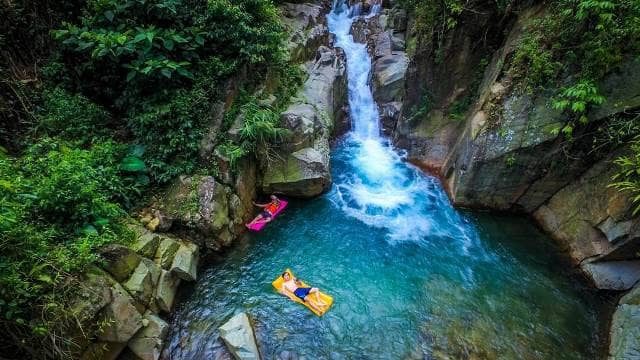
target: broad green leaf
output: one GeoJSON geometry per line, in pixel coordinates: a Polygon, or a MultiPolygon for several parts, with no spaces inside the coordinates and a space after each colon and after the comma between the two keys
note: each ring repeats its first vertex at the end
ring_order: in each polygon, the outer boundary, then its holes
{"type": "Polygon", "coordinates": [[[113,11],[109,10],[108,10],[104,12],[104,16],[111,22],[112,22],[114,18],[114,14],[113,11]]]}
{"type": "Polygon", "coordinates": [[[140,172],[145,170],[146,166],[144,162],[140,158],[132,156],[126,156],[122,161],[120,166],[122,170],[130,172],[140,172]]]}
{"type": "Polygon", "coordinates": [[[170,79],[172,74],[172,73],[169,69],[165,68],[161,69],[161,74],[170,79]]]}

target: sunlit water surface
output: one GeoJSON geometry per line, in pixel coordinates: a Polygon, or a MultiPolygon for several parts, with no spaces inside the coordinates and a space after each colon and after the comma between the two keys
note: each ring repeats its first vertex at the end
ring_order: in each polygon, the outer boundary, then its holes
{"type": "Polygon", "coordinates": [[[309,359],[420,359],[424,358],[519,359],[593,359],[598,351],[599,304],[596,296],[574,275],[547,238],[526,220],[456,210],[452,207],[438,180],[425,174],[403,161],[402,155],[379,136],[378,113],[368,85],[371,62],[364,45],[353,42],[349,32],[353,12],[340,4],[328,18],[330,29],[347,55],[349,83],[349,100],[353,129],[334,149],[332,160],[334,184],[329,193],[312,201],[293,203],[262,232],[245,237],[223,256],[208,263],[200,273],[198,282],[185,290],[172,320],[170,337],[163,357],[169,359],[214,359],[223,355],[217,328],[237,312],[245,311],[254,319],[261,352],[267,360],[287,352],[309,359]],[[317,317],[308,310],[276,293],[270,282],[289,266],[297,275],[335,297],[335,305],[322,317],[317,317]]]}

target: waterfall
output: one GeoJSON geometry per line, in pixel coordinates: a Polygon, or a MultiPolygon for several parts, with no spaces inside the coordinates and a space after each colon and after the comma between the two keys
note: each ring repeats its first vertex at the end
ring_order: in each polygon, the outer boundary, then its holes
{"type": "Polygon", "coordinates": [[[377,3],[374,3],[371,7],[369,13],[366,17],[367,19],[376,15],[380,12],[382,8],[381,4],[377,3]]]}
{"type": "MultiPolygon", "coordinates": [[[[336,161],[343,161],[350,165],[348,170],[338,174],[330,197],[345,214],[358,219],[371,226],[387,230],[389,240],[424,242],[430,236],[445,236],[456,240],[466,254],[466,249],[478,240],[474,230],[452,207],[438,179],[422,174],[420,170],[405,162],[403,153],[398,151],[380,134],[379,115],[369,82],[372,64],[365,45],[354,41],[350,31],[353,20],[359,16],[345,2],[337,1],[328,17],[329,30],[336,36],[335,46],[342,48],[346,54],[348,77],[348,97],[352,129],[344,141],[344,149],[335,154],[336,161]]],[[[380,11],[377,6],[372,11],[380,11]]]]}

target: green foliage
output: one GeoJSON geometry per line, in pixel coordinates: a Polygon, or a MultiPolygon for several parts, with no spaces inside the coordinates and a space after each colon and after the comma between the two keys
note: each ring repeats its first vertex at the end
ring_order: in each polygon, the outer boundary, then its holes
{"type": "MultiPolygon", "coordinates": [[[[604,96],[599,95],[597,87],[593,81],[588,79],[583,79],[573,86],[561,88],[558,97],[554,100],[552,105],[554,109],[564,111],[570,114],[570,120],[561,130],[565,137],[570,138],[572,137],[573,130],[576,125],[576,118],[578,123],[583,125],[589,122],[586,114],[589,108],[602,104],[605,100],[604,96]]],[[[556,135],[561,131],[558,128],[551,131],[556,135]]]]}
{"type": "Polygon", "coordinates": [[[169,101],[145,102],[138,108],[132,109],[129,121],[129,125],[138,143],[144,145],[146,149],[144,157],[148,165],[150,173],[157,183],[166,183],[177,175],[191,173],[197,164],[199,143],[204,133],[204,123],[207,119],[209,107],[208,96],[202,89],[195,88],[191,90],[178,89],[169,101]]]}
{"type": "Polygon", "coordinates": [[[49,136],[59,136],[68,140],[79,141],[82,143],[89,143],[102,138],[106,138],[109,134],[108,126],[110,119],[110,114],[102,108],[81,95],[72,95],[61,88],[57,87],[52,90],[45,90],[42,95],[43,101],[43,107],[39,112],[38,121],[39,119],[38,128],[49,136]]]}
{"type": "Polygon", "coordinates": [[[251,101],[241,107],[241,111],[244,115],[244,119],[243,126],[240,130],[240,136],[247,150],[255,150],[257,147],[266,145],[271,142],[284,139],[288,134],[287,130],[278,127],[279,119],[279,114],[268,107],[259,106],[256,101],[251,101]]]}
{"type": "Polygon", "coordinates": [[[24,342],[21,346],[29,346],[51,351],[49,337],[55,328],[64,322],[67,296],[75,281],[71,273],[80,271],[96,260],[95,248],[114,241],[122,241],[129,237],[128,232],[117,221],[125,212],[117,202],[118,193],[124,193],[126,184],[119,173],[121,146],[108,142],[94,145],[87,149],[74,148],[65,143],[51,139],[44,139],[28,149],[23,157],[16,160],[0,154],[0,273],[0,324],[24,342]]]}
{"type": "Polygon", "coordinates": [[[632,203],[634,204],[633,215],[640,213],[640,135],[632,141],[630,146],[631,154],[620,157],[614,160],[614,164],[618,165],[618,171],[612,179],[613,181],[609,186],[630,194],[632,203]]]}
{"type": "Polygon", "coordinates": [[[268,0],[236,0],[195,1],[195,5],[181,0],[102,0],[89,2],[80,25],[65,23],[62,29],[53,31],[54,37],[61,42],[67,54],[67,62],[78,66],[81,76],[102,84],[104,88],[101,93],[95,94],[103,98],[116,96],[114,104],[121,108],[136,102],[130,95],[156,91],[159,84],[164,88],[175,86],[181,87],[193,79],[199,62],[213,56],[222,60],[222,67],[235,67],[246,64],[281,63],[286,56],[282,46],[283,28],[278,19],[277,9],[268,0]]]}
{"type": "Polygon", "coordinates": [[[637,54],[640,49],[640,3],[636,0],[611,1],[607,0],[555,0],[544,17],[534,22],[527,30],[527,34],[516,50],[513,60],[511,73],[530,89],[552,85],[559,80],[559,76],[567,73],[576,74],[577,78],[598,80],[616,66],[629,55],[637,54]]]}
{"type": "MultiPolygon", "coordinates": [[[[177,175],[194,172],[197,163],[199,145],[209,121],[212,99],[220,96],[221,88],[228,76],[241,67],[252,66],[258,76],[265,67],[285,68],[286,51],[283,46],[284,28],[279,20],[277,9],[269,0],[220,0],[187,2],[182,0],[96,0],[89,2],[79,24],[66,23],[62,29],[53,32],[55,38],[60,41],[64,52],[62,58],[65,64],[78,69],[79,77],[72,86],[80,89],[84,95],[102,104],[113,113],[113,118],[122,119],[133,137],[133,143],[142,145],[146,149],[143,158],[154,183],[165,184],[177,175]]],[[[260,131],[254,133],[249,125],[246,138],[260,137],[260,131]]],[[[79,118],[81,125],[91,123],[90,119],[79,118]]],[[[64,104],[55,104],[66,116],[64,104]]],[[[259,127],[267,123],[257,120],[253,126],[259,127]]]]}

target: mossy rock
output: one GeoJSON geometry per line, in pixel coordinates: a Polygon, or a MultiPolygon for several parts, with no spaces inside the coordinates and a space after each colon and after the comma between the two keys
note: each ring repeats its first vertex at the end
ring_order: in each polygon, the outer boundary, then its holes
{"type": "Polygon", "coordinates": [[[100,250],[100,255],[103,260],[103,268],[113,276],[117,282],[122,282],[129,278],[132,273],[138,266],[142,258],[142,257],[130,248],[116,244],[112,244],[106,246],[100,250]]]}

